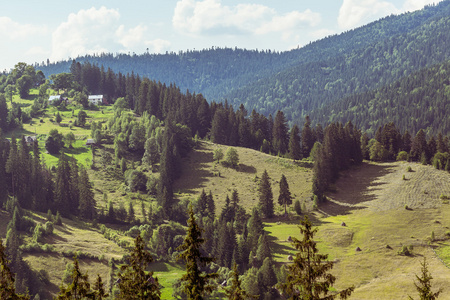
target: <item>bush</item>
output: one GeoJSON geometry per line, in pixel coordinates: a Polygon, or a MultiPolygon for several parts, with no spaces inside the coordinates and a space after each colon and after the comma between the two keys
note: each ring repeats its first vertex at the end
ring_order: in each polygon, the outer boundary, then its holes
{"type": "Polygon", "coordinates": [[[406,170],[408,171],[406,172],[413,172],[412,168],[410,167],[412,166],[408,166],[406,170]]]}
{"type": "Polygon", "coordinates": [[[405,151],[400,151],[397,156],[396,160],[399,161],[407,161],[408,159],[408,153],[405,151]]]}
{"type": "Polygon", "coordinates": [[[301,205],[299,200],[296,200],[294,203],[294,209],[298,216],[299,215],[302,213],[301,205]]]}
{"type": "Polygon", "coordinates": [[[53,222],[48,221],[48,222],[45,223],[44,228],[46,235],[52,235],[54,230],[53,222]]]}
{"type": "Polygon", "coordinates": [[[410,256],[411,254],[411,253],[407,246],[405,245],[403,245],[401,249],[398,253],[400,255],[410,256]]]}

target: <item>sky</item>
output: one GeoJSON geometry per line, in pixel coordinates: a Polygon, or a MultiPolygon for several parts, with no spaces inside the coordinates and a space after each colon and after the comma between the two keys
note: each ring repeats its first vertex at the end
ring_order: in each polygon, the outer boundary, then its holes
{"type": "Polygon", "coordinates": [[[29,64],[67,60],[88,54],[111,53],[162,53],[174,51],[198,50],[214,47],[234,47],[251,49],[284,51],[303,46],[318,39],[364,25],[385,16],[420,9],[429,4],[440,2],[440,0],[316,0],[312,1],[294,0],[248,0],[244,1],[226,0],[166,0],[162,1],[146,0],[100,0],[96,1],[78,0],[21,0],[17,1],[0,1],[0,71],[9,71],[17,62],[25,62],[29,64]]]}

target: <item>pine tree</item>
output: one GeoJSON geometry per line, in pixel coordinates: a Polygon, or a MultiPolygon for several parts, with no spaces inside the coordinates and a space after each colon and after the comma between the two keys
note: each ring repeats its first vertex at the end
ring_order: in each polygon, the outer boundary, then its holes
{"type": "Polygon", "coordinates": [[[184,290],[188,297],[188,299],[198,300],[202,298],[204,294],[212,292],[215,288],[209,281],[219,276],[215,273],[206,274],[201,271],[200,267],[204,266],[212,262],[213,258],[203,256],[200,250],[204,240],[201,236],[202,229],[200,228],[195,219],[192,206],[190,206],[189,211],[188,228],[184,243],[177,248],[178,251],[182,251],[178,257],[179,260],[184,260],[186,265],[186,273],[181,278],[181,280],[184,284],[184,290]]]}
{"type": "Polygon", "coordinates": [[[233,269],[231,273],[231,284],[229,287],[225,288],[225,292],[229,300],[246,300],[250,298],[256,299],[260,297],[257,296],[248,294],[243,288],[241,285],[242,285],[242,280],[239,279],[239,273],[237,265],[236,266],[236,262],[233,267],[233,269]]]}
{"type": "Polygon", "coordinates": [[[247,236],[244,235],[247,239],[249,251],[257,252],[256,251],[256,249],[258,242],[259,237],[263,234],[264,230],[264,226],[260,216],[259,211],[256,207],[254,207],[250,218],[247,224],[248,232],[247,236]]]}
{"type": "Polygon", "coordinates": [[[284,204],[285,212],[286,217],[287,215],[287,205],[291,205],[292,203],[292,197],[289,188],[289,184],[288,186],[287,180],[284,174],[283,173],[279,183],[280,187],[280,191],[278,199],[278,203],[283,206],[284,204]]]}
{"type": "Polygon", "coordinates": [[[160,299],[160,289],[157,278],[153,276],[153,272],[146,272],[147,267],[153,260],[153,259],[149,252],[145,250],[145,244],[141,236],[139,234],[135,240],[135,247],[131,250],[129,264],[122,265],[118,274],[119,281],[118,285],[119,291],[118,299],[129,300],[136,299],[160,299]]]}
{"type": "Polygon", "coordinates": [[[294,160],[298,160],[302,158],[302,150],[300,144],[300,131],[297,125],[294,125],[291,129],[289,141],[289,158],[293,159],[294,160]]]}
{"type": "Polygon", "coordinates": [[[311,128],[311,122],[309,116],[306,116],[304,125],[302,130],[301,137],[302,145],[303,157],[309,157],[310,153],[311,150],[315,142],[315,140],[312,129],[311,128]]]}
{"type": "Polygon", "coordinates": [[[328,272],[332,269],[334,263],[330,261],[326,261],[328,255],[318,254],[317,244],[313,239],[318,228],[312,229],[312,225],[305,215],[305,219],[300,222],[300,233],[303,237],[300,241],[294,237],[292,243],[297,251],[293,263],[287,267],[288,274],[285,282],[278,285],[289,299],[308,299],[312,300],[321,299],[335,299],[338,295],[342,299],[347,299],[353,291],[355,287],[351,287],[334,294],[329,295],[330,289],[337,278],[328,272]]]}
{"type": "Polygon", "coordinates": [[[86,169],[82,166],[80,170],[79,185],[79,208],[80,216],[89,220],[93,220],[95,217],[95,203],[94,194],[92,188],[86,169]]]}
{"type": "Polygon", "coordinates": [[[14,300],[25,299],[29,299],[29,296],[19,295],[15,293],[14,275],[11,271],[8,265],[8,261],[6,255],[6,250],[3,244],[2,239],[0,239],[0,299],[9,299],[14,300]]]}
{"type": "MultiPolygon", "coordinates": [[[[428,270],[428,265],[426,261],[426,260],[425,256],[424,259],[423,263],[421,263],[422,268],[421,269],[421,277],[420,277],[416,275],[417,283],[415,283],[415,286],[418,292],[420,298],[418,299],[423,300],[432,300],[437,299],[441,292],[442,292],[442,288],[436,292],[432,292],[431,289],[431,281],[433,278],[428,270]]],[[[413,298],[409,296],[409,299],[413,300],[413,298]]]]}
{"type": "Polygon", "coordinates": [[[275,152],[281,154],[285,154],[288,150],[288,143],[289,139],[288,134],[288,126],[283,112],[279,110],[278,110],[275,118],[273,128],[272,130],[273,140],[272,144],[275,152]]]}
{"type": "Polygon", "coordinates": [[[90,284],[88,281],[88,274],[83,275],[80,270],[78,260],[75,256],[74,258],[73,267],[71,278],[71,284],[65,288],[62,284],[60,287],[60,291],[55,300],[75,300],[88,298],[92,298],[94,294],[90,288],[90,284]]]}
{"type": "Polygon", "coordinates": [[[273,195],[270,182],[270,178],[266,170],[264,170],[263,174],[262,174],[259,186],[259,206],[264,216],[264,217],[269,218],[273,217],[274,213],[274,210],[273,195]]]}

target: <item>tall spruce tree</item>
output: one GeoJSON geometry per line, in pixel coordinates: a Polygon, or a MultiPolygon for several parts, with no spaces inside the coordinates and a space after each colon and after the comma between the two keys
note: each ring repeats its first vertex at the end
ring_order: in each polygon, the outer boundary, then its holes
{"type": "Polygon", "coordinates": [[[300,221],[300,233],[303,239],[292,238],[292,243],[297,251],[293,263],[287,266],[287,274],[286,282],[279,285],[285,295],[291,299],[308,299],[312,300],[325,299],[334,299],[338,296],[342,299],[347,299],[353,291],[355,287],[351,287],[336,293],[329,291],[336,280],[336,277],[329,273],[335,263],[327,260],[328,255],[318,253],[317,244],[313,239],[318,228],[313,229],[312,224],[305,215],[305,219],[300,221]]]}
{"type": "Polygon", "coordinates": [[[232,270],[231,274],[231,278],[230,280],[231,284],[230,286],[225,288],[225,293],[229,300],[246,300],[250,298],[251,299],[258,299],[259,297],[260,296],[252,295],[250,294],[245,291],[242,286],[242,281],[239,277],[239,273],[237,265],[235,263],[232,270]]]}
{"type": "Polygon", "coordinates": [[[130,254],[129,264],[122,265],[118,274],[119,281],[118,285],[119,291],[118,299],[128,300],[137,299],[135,300],[148,299],[160,299],[161,294],[158,279],[153,276],[153,272],[147,272],[146,270],[148,266],[153,260],[153,259],[149,252],[145,250],[145,244],[141,236],[139,234],[135,240],[135,245],[130,254]]]}
{"type": "Polygon", "coordinates": [[[96,216],[95,209],[95,203],[94,194],[92,188],[86,169],[83,167],[80,168],[79,185],[79,208],[80,216],[89,220],[93,220],[96,216]]]}
{"type": "Polygon", "coordinates": [[[186,273],[180,278],[184,286],[184,290],[188,298],[188,299],[197,300],[203,299],[204,295],[213,291],[215,287],[209,282],[218,276],[218,274],[214,273],[207,274],[201,271],[201,267],[205,266],[213,261],[213,258],[204,256],[201,252],[202,244],[206,241],[201,237],[202,233],[202,230],[196,221],[192,207],[190,205],[189,210],[188,228],[186,236],[182,245],[181,245],[176,249],[181,252],[178,257],[179,260],[183,260],[186,265],[186,273]]]}
{"type": "Polygon", "coordinates": [[[259,186],[259,206],[264,216],[264,217],[269,218],[273,217],[274,213],[274,208],[273,195],[271,186],[270,182],[270,178],[266,170],[264,170],[263,174],[262,174],[259,186]]]}
{"type": "Polygon", "coordinates": [[[15,288],[14,279],[14,275],[11,271],[8,265],[9,263],[6,256],[6,250],[3,244],[2,239],[0,239],[0,299],[9,299],[14,300],[29,299],[29,295],[21,295],[16,293],[15,288]]]}
{"type": "Polygon", "coordinates": [[[290,192],[288,183],[286,178],[284,174],[283,173],[279,183],[280,187],[280,191],[278,199],[278,203],[283,206],[284,206],[285,210],[285,215],[287,215],[287,206],[292,204],[292,197],[290,192]]]}
{"type": "Polygon", "coordinates": [[[297,125],[294,125],[291,129],[289,141],[289,158],[293,159],[294,160],[298,160],[302,158],[302,150],[300,144],[300,131],[297,125]]]}
{"type": "Polygon", "coordinates": [[[283,112],[279,110],[277,113],[275,117],[272,136],[273,136],[273,143],[272,141],[274,151],[277,153],[281,154],[285,154],[288,150],[288,143],[289,139],[288,134],[288,126],[283,112]]]}
{"type": "Polygon", "coordinates": [[[90,284],[88,280],[88,274],[82,274],[80,269],[78,259],[74,256],[73,268],[71,278],[71,284],[65,287],[62,283],[60,287],[60,291],[55,300],[71,300],[94,299],[94,292],[90,288],[90,284]]]}

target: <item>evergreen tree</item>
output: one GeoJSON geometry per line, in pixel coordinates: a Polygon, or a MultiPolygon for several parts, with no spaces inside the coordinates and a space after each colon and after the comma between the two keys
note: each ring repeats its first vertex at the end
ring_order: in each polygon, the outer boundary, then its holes
{"type": "Polygon", "coordinates": [[[226,152],[225,156],[225,160],[228,165],[234,168],[235,168],[238,166],[239,162],[239,156],[236,149],[232,147],[229,147],[226,152]]]}
{"type": "Polygon", "coordinates": [[[287,152],[288,148],[288,143],[289,139],[288,134],[288,126],[283,112],[279,110],[276,115],[274,122],[272,136],[273,134],[273,142],[272,142],[275,153],[284,154],[287,152]]]}
{"type": "Polygon", "coordinates": [[[309,157],[310,153],[311,150],[315,142],[315,140],[312,129],[311,128],[311,122],[309,116],[306,116],[304,126],[302,130],[301,136],[302,146],[303,157],[309,157]]]}
{"type": "Polygon", "coordinates": [[[135,247],[131,250],[129,264],[122,265],[118,274],[119,281],[118,285],[119,291],[118,299],[128,300],[135,299],[160,299],[160,289],[157,278],[153,276],[153,272],[147,272],[146,270],[148,266],[153,260],[153,259],[149,252],[145,250],[145,244],[141,236],[139,234],[135,240],[135,247]]]}
{"type": "Polygon", "coordinates": [[[215,216],[215,204],[213,196],[211,191],[210,191],[207,198],[207,206],[208,216],[212,219],[210,220],[214,220],[215,216]]]}
{"type": "MultiPolygon", "coordinates": [[[[426,261],[426,258],[424,256],[424,260],[422,264],[421,262],[421,277],[420,277],[416,274],[417,283],[415,283],[415,286],[418,292],[420,298],[418,299],[423,300],[432,300],[437,299],[440,294],[443,290],[441,289],[436,292],[432,292],[431,289],[431,281],[433,278],[428,270],[428,265],[426,261]]],[[[409,299],[413,300],[413,298],[409,296],[409,299]]]]}
{"type": "Polygon", "coordinates": [[[273,217],[274,213],[274,210],[273,195],[270,182],[270,178],[266,170],[264,170],[263,174],[262,174],[259,186],[259,206],[264,216],[264,217],[269,218],[273,217]]]}
{"type": "Polygon", "coordinates": [[[60,287],[60,291],[55,300],[76,300],[80,299],[93,298],[94,294],[90,288],[90,284],[88,281],[88,274],[83,275],[79,267],[78,259],[74,256],[73,269],[71,279],[71,284],[65,288],[63,284],[60,287]]]}
{"type": "Polygon", "coordinates": [[[313,300],[320,299],[335,299],[338,295],[343,299],[348,298],[355,288],[351,287],[334,294],[329,295],[330,289],[337,278],[328,272],[333,268],[333,262],[326,260],[328,255],[318,254],[317,244],[313,239],[318,228],[312,229],[312,225],[305,215],[305,219],[300,222],[300,233],[303,237],[300,241],[294,237],[292,243],[297,251],[293,263],[287,267],[288,274],[285,282],[279,285],[285,295],[291,299],[309,299],[313,300]]]}
{"type": "Polygon", "coordinates": [[[93,220],[96,214],[95,211],[95,203],[94,194],[92,188],[86,169],[82,166],[80,170],[79,185],[79,208],[80,216],[89,220],[93,220]]]}
{"type": "Polygon", "coordinates": [[[182,251],[178,257],[179,260],[184,260],[186,265],[186,273],[181,278],[181,280],[184,284],[184,290],[189,299],[197,300],[202,299],[205,294],[213,291],[215,287],[209,281],[219,276],[215,273],[206,274],[202,272],[200,268],[212,262],[212,258],[203,256],[200,250],[204,240],[201,236],[202,229],[200,228],[195,219],[193,210],[191,205],[189,211],[188,227],[186,236],[182,245],[177,248],[178,251],[182,251]]]}
{"type": "Polygon", "coordinates": [[[231,273],[231,284],[229,287],[225,288],[225,292],[229,300],[246,300],[250,298],[256,299],[259,297],[257,296],[251,295],[246,292],[241,285],[242,285],[242,280],[239,279],[239,273],[237,265],[236,266],[236,262],[233,267],[233,269],[231,273]]]}
{"type": "Polygon", "coordinates": [[[7,299],[16,300],[25,299],[29,299],[29,295],[23,296],[25,295],[16,294],[14,281],[14,275],[11,271],[8,265],[8,261],[6,255],[6,250],[3,244],[2,239],[0,239],[0,299],[7,299]]]}
{"type": "Polygon", "coordinates": [[[293,159],[294,160],[298,160],[302,158],[302,150],[300,144],[300,131],[297,125],[294,125],[291,129],[289,141],[289,158],[293,159]]]}
{"type": "Polygon", "coordinates": [[[287,205],[291,205],[292,203],[292,198],[287,181],[287,180],[283,173],[279,183],[280,187],[280,191],[278,199],[278,203],[283,206],[284,204],[285,211],[285,215],[287,215],[287,205]]]}
{"type": "Polygon", "coordinates": [[[244,235],[247,239],[249,251],[253,251],[256,252],[256,249],[258,242],[259,237],[263,234],[264,230],[264,226],[260,216],[259,211],[255,206],[252,211],[252,213],[247,225],[248,231],[248,232],[247,236],[244,235]]]}

